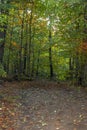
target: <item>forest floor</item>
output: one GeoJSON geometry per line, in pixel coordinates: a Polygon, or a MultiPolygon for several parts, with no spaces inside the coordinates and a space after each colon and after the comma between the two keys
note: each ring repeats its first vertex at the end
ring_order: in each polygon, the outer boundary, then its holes
{"type": "Polygon", "coordinates": [[[6,82],[2,85],[0,85],[0,130],[87,130],[87,90],[83,88],[77,87],[68,87],[70,86],[64,83],[58,84],[57,82],[40,80],[42,81],[34,81],[26,82],[28,81],[16,82],[6,82]]]}

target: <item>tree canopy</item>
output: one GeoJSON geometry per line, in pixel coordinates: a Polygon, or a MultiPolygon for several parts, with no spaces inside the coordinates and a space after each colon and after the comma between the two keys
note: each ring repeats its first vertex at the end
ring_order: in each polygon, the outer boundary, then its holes
{"type": "Polygon", "coordinates": [[[72,80],[77,83],[82,85],[86,85],[87,83],[87,71],[86,73],[87,65],[87,58],[86,60],[87,52],[87,4],[86,0],[82,1],[82,0],[30,0],[1,0],[0,3],[0,64],[1,62],[0,69],[0,76],[2,77],[9,76],[13,76],[11,77],[17,76],[18,79],[22,78],[43,77],[56,79],[61,80],[72,80]]]}

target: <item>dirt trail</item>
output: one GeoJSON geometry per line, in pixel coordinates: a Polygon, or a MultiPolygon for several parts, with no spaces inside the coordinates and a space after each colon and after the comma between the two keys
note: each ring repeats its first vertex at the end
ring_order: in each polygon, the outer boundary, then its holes
{"type": "Polygon", "coordinates": [[[9,83],[5,82],[4,86],[0,87],[0,130],[87,130],[87,92],[83,89],[70,87],[70,88],[65,85],[66,84],[61,84],[61,85],[55,82],[41,81],[34,81],[30,82],[18,82],[20,83],[15,82],[9,83]]]}

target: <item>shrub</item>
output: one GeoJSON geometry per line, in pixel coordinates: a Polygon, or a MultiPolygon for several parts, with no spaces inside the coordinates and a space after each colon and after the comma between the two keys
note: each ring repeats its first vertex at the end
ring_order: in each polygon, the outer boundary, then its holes
{"type": "Polygon", "coordinates": [[[3,78],[7,76],[7,74],[4,69],[2,65],[0,63],[0,77],[3,78]]]}

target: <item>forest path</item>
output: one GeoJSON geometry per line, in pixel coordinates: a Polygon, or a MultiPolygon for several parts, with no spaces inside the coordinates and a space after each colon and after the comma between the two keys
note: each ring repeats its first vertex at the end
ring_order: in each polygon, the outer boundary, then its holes
{"type": "Polygon", "coordinates": [[[41,81],[21,82],[13,82],[11,83],[5,82],[3,86],[0,86],[0,130],[87,130],[87,93],[84,89],[69,87],[65,84],[61,84],[61,85],[56,82],[50,82],[46,81],[41,81]]]}

